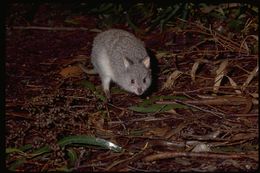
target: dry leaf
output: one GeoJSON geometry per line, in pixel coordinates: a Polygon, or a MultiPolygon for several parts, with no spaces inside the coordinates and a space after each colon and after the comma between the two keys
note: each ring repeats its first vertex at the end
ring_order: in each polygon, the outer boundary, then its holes
{"type": "Polygon", "coordinates": [[[259,94],[257,93],[250,93],[250,95],[254,98],[258,98],[259,96],[259,94]]]}
{"type": "Polygon", "coordinates": [[[210,148],[209,145],[202,143],[200,143],[196,145],[192,150],[192,152],[208,152],[212,150],[210,148]]]}
{"type": "Polygon", "coordinates": [[[105,130],[103,129],[104,127],[104,118],[101,114],[100,116],[100,112],[95,112],[97,113],[89,114],[88,117],[88,125],[92,127],[93,128],[95,128],[99,130],[105,130]]]}
{"type": "Polygon", "coordinates": [[[253,98],[252,101],[252,102],[254,105],[258,105],[259,103],[258,99],[253,98]]]}
{"type": "Polygon", "coordinates": [[[166,112],[174,114],[178,114],[174,109],[170,109],[172,110],[166,111],[166,112]]]}
{"type": "Polygon", "coordinates": [[[250,94],[253,98],[252,97],[252,102],[254,105],[258,105],[259,104],[258,97],[258,93],[252,93],[250,94]]]}
{"type": "Polygon", "coordinates": [[[60,75],[64,77],[65,78],[73,77],[81,75],[83,73],[85,73],[77,66],[70,66],[65,68],[64,68],[60,71],[60,75]]]}
{"type": "Polygon", "coordinates": [[[168,127],[164,127],[162,128],[154,128],[145,133],[146,135],[150,136],[154,136],[165,137],[166,134],[172,130],[172,129],[168,127]]]}

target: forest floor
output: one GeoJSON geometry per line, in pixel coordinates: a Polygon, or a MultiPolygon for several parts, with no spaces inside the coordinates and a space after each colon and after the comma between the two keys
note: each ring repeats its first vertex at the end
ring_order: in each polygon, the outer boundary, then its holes
{"type": "Polygon", "coordinates": [[[258,144],[259,139],[258,114],[258,32],[252,25],[258,22],[258,17],[247,13],[244,27],[238,32],[228,30],[227,25],[213,21],[212,28],[192,20],[177,19],[174,26],[168,26],[161,32],[159,28],[155,28],[148,33],[140,26],[139,32],[135,32],[127,25],[123,24],[111,25],[113,27],[128,30],[144,41],[152,59],[153,83],[148,93],[140,97],[122,90],[114,83],[111,87],[112,102],[106,103],[99,75],[87,75],[76,65],[83,62],[87,68],[93,68],[90,59],[93,38],[103,29],[97,27],[100,21],[97,15],[75,15],[64,5],[40,4],[32,14],[28,13],[33,8],[29,4],[9,4],[6,18],[5,83],[5,129],[6,165],[7,170],[26,171],[156,171],[192,171],[205,172],[224,171],[252,171],[258,169],[259,165],[258,144]],[[185,24],[185,28],[177,27],[185,24]]]}

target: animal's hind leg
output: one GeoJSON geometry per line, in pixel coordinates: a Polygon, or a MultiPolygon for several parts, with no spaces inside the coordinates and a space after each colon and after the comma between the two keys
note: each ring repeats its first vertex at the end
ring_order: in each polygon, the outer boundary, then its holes
{"type": "Polygon", "coordinates": [[[111,97],[110,92],[110,86],[111,78],[108,76],[103,76],[102,79],[102,84],[104,92],[107,98],[108,101],[109,99],[109,102],[111,97]]]}

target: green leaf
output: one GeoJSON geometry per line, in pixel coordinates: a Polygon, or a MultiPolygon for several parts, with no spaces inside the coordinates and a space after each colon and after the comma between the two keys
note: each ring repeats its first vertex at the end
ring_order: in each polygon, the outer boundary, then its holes
{"type": "Polygon", "coordinates": [[[64,22],[68,24],[71,24],[76,25],[80,24],[78,20],[74,19],[66,19],[64,22]]]}
{"type": "Polygon", "coordinates": [[[165,96],[160,96],[160,99],[166,100],[170,100],[179,99],[181,100],[186,99],[188,98],[184,96],[177,96],[167,95],[165,96]]]}
{"type": "Polygon", "coordinates": [[[140,129],[142,130],[133,130],[129,132],[129,135],[136,136],[142,136],[144,134],[144,130],[140,129]]]}
{"type": "Polygon", "coordinates": [[[114,5],[111,3],[105,4],[107,3],[104,3],[100,5],[99,9],[99,13],[101,13],[106,11],[113,7],[114,5]]]}
{"type": "Polygon", "coordinates": [[[32,144],[27,144],[19,148],[20,150],[24,152],[24,151],[28,151],[27,150],[32,148],[32,144]]]}
{"type": "Polygon", "coordinates": [[[186,108],[186,106],[179,104],[168,104],[170,105],[164,104],[153,104],[149,106],[132,106],[127,108],[136,112],[146,113],[161,112],[169,111],[169,110],[177,108],[186,108]]]}
{"type": "Polygon", "coordinates": [[[154,19],[150,22],[153,23],[157,23],[158,25],[158,22],[164,18],[165,18],[166,15],[171,11],[172,11],[172,7],[170,6],[168,7],[166,8],[168,9],[164,9],[160,11],[157,17],[157,18],[154,19]]]}
{"type": "MultiPolygon", "coordinates": [[[[18,152],[24,154],[24,156],[26,156],[27,152],[26,154],[25,151],[33,147],[32,146],[31,144],[26,144],[28,145],[25,145],[17,149],[18,148],[6,148],[6,154],[9,154],[14,152],[18,152]]],[[[15,171],[15,169],[26,161],[25,157],[22,158],[20,158],[14,161],[15,162],[11,164],[9,168],[9,170],[14,171],[15,171]]],[[[9,157],[9,155],[6,156],[9,157]]]]}
{"type": "Polygon", "coordinates": [[[148,99],[143,100],[139,105],[129,107],[127,108],[136,112],[146,113],[161,112],[169,111],[169,110],[177,108],[187,108],[186,106],[179,104],[152,104],[157,100],[170,100],[179,99],[181,100],[187,98],[183,96],[154,96],[148,99]]]}
{"type": "Polygon", "coordinates": [[[76,152],[72,149],[67,149],[67,153],[69,158],[70,165],[73,166],[75,165],[75,161],[76,162],[78,157],[76,152]]]}
{"type": "MultiPolygon", "coordinates": [[[[66,145],[73,144],[79,144],[94,145],[102,147],[106,149],[109,149],[115,152],[121,152],[122,150],[123,149],[119,146],[109,141],[103,139],[90,136],[82,135],[78,135],[80,136],[72,136],[66,137],[57,142],[60,146],[61,147],[65,147],[66,145]]],[[[27,155],[30,155],[30,158],[38,156],[42,154],[47,153],[51,151],[51,149],[49,146],[45,146],[27,155]]],[[[13,171],[19,166],[25,162],[26,162],[26,158],[22,158],[17,160],[13,163],[12,163],[9,169],[13,171]]],[[[7,151],[9,152],[20,151],[19,149],[13,149],[9,148],[7,151]]]]}
{"type": "Polygon", "coordinates": [[[133,23],[128,14],[126,14],[126,20],[128,24],[135,32],[136,33],[141,32],[139,28],[133,23]]]}
{"type": "Polygon", "coordinates": [[[32,146],[31,144],[27,144],[19,148],[6,148],[6,154],[9,154],[14,152],[23,153],[25,153],[23,152],[29,149],[33,147],[32,146]]]}
{"type": "MultiPolygon", "coordinates": [[[[49,146],[45,146],[37,150],[32,153],[31,154],[27,153],[27,157],[29,156],[30,158],[38,156],[44,153],[50,152],[51,150],[49,146]]],[[[21,166],[25,161],[26,163],[26,157],[22,158],[20,158],[13,163],[11,165],[9,169],[12,171],[13,171],[19,166],[21,166]]]]}
{"type": "Polygon", "coordinates": [[[90,89],[91,91],[95,91],[96,89],[94,84],[89,81],[83,81],[82,83],[84,87],[90,89]]]}
{"type": "Polygon", "coordinates": [[[171,100],[178,99],[182,100],[187,98],[183,96],[174,96],[168,95],[166,96],[154,96],[148,99],[142,100],[144,101],[140,103],[139,106],[145,106],[150,105],[157,100],[171,100]]]}
{"type": "Polygon", "coordinates": [[[239,20],[232,20],[228,23],[228,27],[237,31],[240,31],[242,29],[243,21],[239,20]]]}
{"type": "Polygon", "coordinates": [[[24,157],[23,159],[19,159],[15,161],[15,162],[10,165],[9,170],[11,171],[15,171],[17,167],[23,164],[26,160],[24,157]]]}
{"type": "Polygon", "coordinates": [[[15,148],[6,148],[6,151],[5,149],[6,154],[10,154],[11,153],[16,152],[20,153],[25,154],[22,150],[15,148]]]}
{"type": "Polygon", "coordinates": [[[154,96],[154,97],[147,99],[143,100],[140,104],[139,102],[139,106],[141,106],[145,107],[145,106],[153,104],[154,101],[159,99],[161,97],[157,96],[154,96]]]}
{"type": "Polygon", "coordinates": [[[102,91],[100,91],[97,89],[96,88],[94,84],[89,81],[83,81],[82,84],[84,87],[90,89],[96,96],[98,98],[103,101],[107,100],[106,99],[106,98],[102,93],[101,95],[102,91]]]}
{"type": "Polygon", "coordinates": [[[72,136],[66,137],[60,140],[58,143],[61,147],[65,147],[67,145],[76,143],[77,144],[83,144],[99,146],[104,148],[109,149],[116,152],[121,152],[122,150],[123,149],[119,146],[113,143],[103,139],[94,137],[92,136],[80,135],[78,136],[72,136]]]}
{"type": "Polygon", "coordinates": [[[96,91],[93,93],[97,96],[96,97],[103,101],[107,100],[106,99],[106,97],[102,94],[100,93],[102,92],[96,91]]]}

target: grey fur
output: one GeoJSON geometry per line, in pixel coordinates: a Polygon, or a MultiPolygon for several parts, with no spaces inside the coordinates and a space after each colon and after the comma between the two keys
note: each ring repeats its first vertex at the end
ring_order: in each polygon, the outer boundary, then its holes
{"type": "Polygon", "coordinates": [[[107,96],[110,97],[109,88],[111,80],[127,91],[134,93],[138,95],[142,95],[145,90],[151,85],[151,81],[150,59],[147,53],[143,42],[135,37],[134,35],[126,31],[118,29],[111,29],[98,34],[95,38],[93,42],[93,46],[91,56],[91,61],[93,65],[96,72],[100,75],[102,82],[103,88],[107,96]]]}

